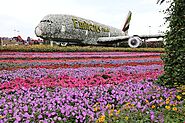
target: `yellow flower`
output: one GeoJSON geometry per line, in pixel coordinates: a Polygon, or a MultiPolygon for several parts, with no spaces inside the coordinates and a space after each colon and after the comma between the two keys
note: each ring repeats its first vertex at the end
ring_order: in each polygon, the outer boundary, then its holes
{"type": "Polygon", "coordinates": [[[100,118],[98,120],[99,123],[103,123],[105,120],[105,115],[104,115],[100,116],[100,118]]]}
{"type": "Polygon", "coordinates": [[[156,108],[155,107],[155,105],[152,105],[152,109],[156,108]]]}
{"type": "Polygon", "coordinates": [[[161,102],[160,101],[159,106],[163,106],[164,104],[165,103],[161,102]]]}
{"type": "Polygon", "coordinates": [[[179,96],[176,96],[179,101],[182,97],[178,95],[179,96]]]}
{"type": "Polygon", "coordinates": [[[5,117],[5,116],[0,115],[0,119],[6,118],[5,117]]]}
{"type": "Polygon", "coordinates": [[[111,109],[111,105],[109,104],[107,104],[107,108],[110,109],[111,109]]]}
{"type": "Polygon", "coordinates": [[[148,103],[150,102],[146,99],[145,102],[148,103]]]}
{"type": "Polygon", "coordinates": [[[100,108],[99,107],[95,107],[94,110],[95,112],[99,110],[100,108]]]}
{"type": "Polygon", "coordinates": [[[161,98],[160,96],[160,100],[163,100],[162,96],[161,98]]]}
{"type": "Polygon", "coordinates": [[[176,106],[178,104],[174,103],[173,106],[176,106]]]}
{"type": "Polygon", "coordinates": [[[113,113],[114,111],[114,109],[112,109],[111,108],[110,113],[113,113]]]}
{"type": "Polygon", "coordinates": [[[109,111],[109,116],[113,116],[114,110],[112,109],[110,110],[109,111]]]}
{"type": "Polygon", "coordinates": [[[109,117],[113,116],[113,115],[112,111],[110,114],[109,112],[109,117]]]}
{"type": "Polygon", "coordinates": [[[173,97],[169,97],[167,99],[169,100],[173,97]]]}
{"type": "Polygon", "coordinates": [[[127,120],[130,118],[127,116],[124,118],[127,120]]]}
{"type": "Polygon", "coordinates": [[[99,105],[101,103],[97,102],[96,101],[95,105],[99,105]]]}
{"type": "Polygon", "coordinates": [[[119,109],[116,113],[116,115],[120,114],[121,111],[119,109]]]}
{"type": "Polygon", "coordinates": [[[177,111],[177,108],[175,107],[172,108],[173,111],[177,111]]]}
{"type": "Polygon", "coordinates": [[[130,105],[130,102],[128,102],[127,101],[126,106],[130,105]]]}
{"type": "Polygon", "coordinates": [[[131,103],[131,107],[134,107],[136,105],[132,104],[131,103]]]}
{"type": "Polygon", "coordinates": [[[167,104],[169,104],[171,102],[167,100],[166,103],[167,104]]]}
{"type": "Polygon", "coordinates": [[[170,101],[171,98],[170,97],[166,99],[166,101],[170,101]]]}
{"type": "Polygon", "coordinates": [[[166,109],[169,110],[172,108],[169,106],[165,106],[166,109]]]}
{"type": "Polygon", "coordinates": [[[113,113],[109,113],[110,118],[112,115],[113,117],[113,113]]]}

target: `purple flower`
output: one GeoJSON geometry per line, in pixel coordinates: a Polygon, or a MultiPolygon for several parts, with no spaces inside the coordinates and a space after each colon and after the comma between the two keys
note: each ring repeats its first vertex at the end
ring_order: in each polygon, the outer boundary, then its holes
{"type": "Polygon", "coordinates": [[[138,102],[136,106],[137,106],[137,108],[141,109],[142,107],[140,102],[138,102]]]}
{"type": "Polygon", "coordinates": [[[30,120],[26,120],[25,123],[30,123],[30,120]]]}
{"type": "Polygon", "coordinates": [[[48,121],[47,120],[43,120],[43,123],[48,123],[48,121]]]}
{"type": "Polygon", "coordinates": [[[155,116],[153,111],[150,111],[150,117],[151,121],[154,121],[155,116]]]}
{"type": "Polygon", "coordinates": [[[21,117],[19,116],[17,116],[15,117],[17,122],[21,121],[21,117]]]}
{"type": "Polygon", "coordinates": [[[30,116],[27,112],[24,114],[24,117],[28,118],[26,119],[30,118],[30,116]]]}
{"type": "Polygon", "coordinates": [[[58,117],[58,120],[61,121],[62,120],[61,117],[58,117]]]}
{"type": "Polygon", "coordinates": [[[55,115],[57,113],[53,112],[52,111],[51,115],[55,115]]]}
{"type": "Polygon", "coordinates": [[[44,117],[40,114],[38,117],[38,119],[42,119],[44,117]]]}
{"type": "Polygon", "coordinates": [[[158,117],[160,122],[160,123],[164,123],[164,117],[163,113],[160,113],[158,117]]]}
{"type": "Polygon", "coordinates": [[[75,116],[75,114],[76,113],[72,112],[72,116],[75,116]]]}
{"type": "Polygon", "coordinates": [[[28,106],[26,104],[23,108],[23,109],[26,113],[28,110],[28,106]]]}
{"type": "Polygon", "coordinates": [[[8,112],[7,110],[4,110],[4,111],[5,116],[8,112]]]}
{"type": "Polygon", "coordinates": [[[61,108],[60,107],[60,111],[63,115],[65,113],[65,109],[61,108]]]}

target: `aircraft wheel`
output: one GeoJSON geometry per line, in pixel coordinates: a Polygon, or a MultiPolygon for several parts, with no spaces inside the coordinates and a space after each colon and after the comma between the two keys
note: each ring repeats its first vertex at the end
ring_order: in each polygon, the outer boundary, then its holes
{"type": "Polygon", "coordinates": [[[62,42],[61,45],[62,46],[64,47],[68,45],[68,43],[66,42],[62,42]]]}

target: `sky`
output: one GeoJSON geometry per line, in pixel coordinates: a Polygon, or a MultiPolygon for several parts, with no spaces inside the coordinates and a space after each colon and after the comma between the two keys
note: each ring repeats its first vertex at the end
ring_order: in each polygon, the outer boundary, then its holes
{"type": "Polygon", "coordinates": [[[36,27],[42,18],[48,14],[66,14],[73,15],[88,19],[104,24],[118,28],[122,29],[127,15],[129,10],[132,11],[132,17],[129,31],[129,35],[157,34],[162,31],[165,31],[167,25],[164,25],[165,20],[164,19],[165,15],[161,12],[158,12],[167,8],[166,4],[160,5],[156,4],[157,0],[1,0],[0,15],[0,37],[11,37],[15,36],[20,35],[25,39],[29,36],[35,39],[37,38],[34,32],[35,27],[36,27]]]}

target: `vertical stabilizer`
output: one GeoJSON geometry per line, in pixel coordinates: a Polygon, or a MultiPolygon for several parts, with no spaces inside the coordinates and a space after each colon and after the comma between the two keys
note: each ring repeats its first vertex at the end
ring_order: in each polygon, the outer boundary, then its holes
{"type": "Polygon", "coordinates": [[[122,30],[127,36],[129,28],[131,19],[132,13],[130,10],[128,14],[124,25],[122,30]]]}

